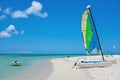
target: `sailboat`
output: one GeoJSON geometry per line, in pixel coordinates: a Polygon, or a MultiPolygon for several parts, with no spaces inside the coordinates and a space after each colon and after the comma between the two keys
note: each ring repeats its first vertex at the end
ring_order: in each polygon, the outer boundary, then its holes
{"type": "Polygon", "coordinates": [[[81,20],[82,27],[81,29],[82,33],[83,41],[87,56],[88,55],[92,53],[96,53],[100,55],[101,55],[102,60],[84,61],[86,60],[79,62],[81,63],[75,63],[76,66],[81,67],[104,67],[112,65],[112,64],[116,62],[113,60],[105,60],[101,46],[100,42],[96,28],[93,18],[90,7],[90,5],[88,5],[87,8],[87,10],[85,10],[82,16],[82,22],[81,20]]]}

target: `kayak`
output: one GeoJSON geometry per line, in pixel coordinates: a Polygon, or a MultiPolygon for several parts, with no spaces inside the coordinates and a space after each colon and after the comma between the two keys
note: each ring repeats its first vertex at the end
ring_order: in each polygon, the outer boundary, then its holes
{"type": "Polygon", "coordinates": [[[21,65],[20,62],[16,61],[18,62],[15,61],[11,63],[11,66],[20,66],[21,65]]]}

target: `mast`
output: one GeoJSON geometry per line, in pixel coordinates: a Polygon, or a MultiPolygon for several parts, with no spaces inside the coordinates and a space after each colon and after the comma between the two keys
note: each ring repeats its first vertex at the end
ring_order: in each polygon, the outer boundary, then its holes
{"type": "Polygon", "coordinates": [[[91,12],[90,5],[88,5],[87,8],[89,10],[90,14],[94,27],[97,38],[99,46],[101,51],[99,52],[101,52],[103,61],[105,60],[103,54],[102,48],[101,47],[100,42],[96,28],[96,26],[94,22],[93,17],[91,12]]]}

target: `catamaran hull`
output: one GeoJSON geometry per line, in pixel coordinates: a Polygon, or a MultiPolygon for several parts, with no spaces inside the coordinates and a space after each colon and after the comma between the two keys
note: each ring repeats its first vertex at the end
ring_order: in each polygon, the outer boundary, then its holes
{"type": "Polygon", "coordinates": [[[99,67],[103,67],[112,66],[110,65],[115,64],[115,61],[111,62],[113,61],[103,61],[95,63],[94,64],[91,60],[91,62],[85,63],[80,63],[76,65],[76,68],[86,68],[99,67]]]}

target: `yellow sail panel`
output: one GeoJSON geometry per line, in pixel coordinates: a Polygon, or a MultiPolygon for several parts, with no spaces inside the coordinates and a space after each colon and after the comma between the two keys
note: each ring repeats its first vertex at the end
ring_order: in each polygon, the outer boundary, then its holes
{"type": "Polygon", "coordinates": [[[86,36],[86,31],[85,33],[86,27],[86,22],[88,15],[87,15],[89,11],[90,10],[87,10],[83,13],[82,18],[82,30],[84,43],[85,48],[87,47],[86,44],[86,40],[85,42],[86,36]]]}

